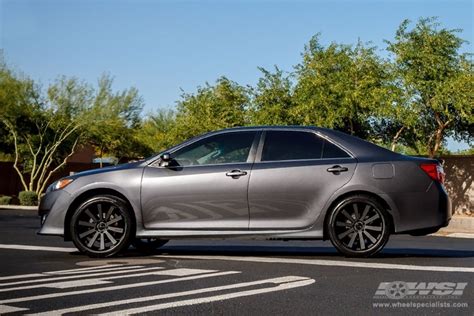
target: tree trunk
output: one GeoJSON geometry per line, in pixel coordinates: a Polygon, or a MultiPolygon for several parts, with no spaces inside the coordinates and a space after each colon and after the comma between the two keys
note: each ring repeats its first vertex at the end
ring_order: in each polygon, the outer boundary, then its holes
{"type": "Polygon", "coordinates": [[[391,148],[391,150],[395,152],[396,146],[399,139],[402,133],[406,127],[404,126],[402,126],[397,132],[394,137],[392,141],[391,148]]]}

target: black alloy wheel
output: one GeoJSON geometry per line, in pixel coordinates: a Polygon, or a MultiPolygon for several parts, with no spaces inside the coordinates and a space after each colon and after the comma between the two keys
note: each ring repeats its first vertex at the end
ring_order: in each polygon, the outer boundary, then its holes
{"type": "Polygon", "coordinates": [[[377,200],[370,196],[358,195],[346,198],[337,204],[331,212],[327,226],[330,239],[336,249],[347,256],[354,257],[366,257],[374,255],[382,249],[388,241],[391,227],[390,219],[385,210],[377,200]]]}
{"type": "Polygon", "coordinates": [[[71,219],[70,225],[71,237],[76,247],[82,252],[92,257],[108,257],[116,254],[129,246],[131,234],[133,230],[133,224],[126,202],[115,196],[108,195],[92,197],[81,204],[75,211],[71,219]]]}

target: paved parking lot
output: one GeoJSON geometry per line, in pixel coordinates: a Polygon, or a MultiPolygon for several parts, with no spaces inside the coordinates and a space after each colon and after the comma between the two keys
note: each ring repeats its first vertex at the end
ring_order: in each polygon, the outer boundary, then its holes
{"type": "Polygon", "coordinates": [[[156,253],[144,255],[131,248],[120,257],[108,259],[91,259],[78,253],[71,243],[62,242],[61,238],[41,237],[35,234],[39,224],[33,211],[0,210],[0,314],[21,314],[44,313],[49,315],[60,314],[141,314],[145,313],[178,314],[249,314],[253,315],[272,314],[358,314],[403,313],[472,315],[474,310],[474,243],[472,239],[436,237],[393,236],[386,249],[377,257],[370,259],[349,259],[338,255],[328,242],[303,241],[299,242],[222,240],[186,240],[172,241],[156,253]],[[417,289],[415,295],[401,291],[407,286],[417,289]],[[387,290],[401,287],[397,293],[387,290]]]}

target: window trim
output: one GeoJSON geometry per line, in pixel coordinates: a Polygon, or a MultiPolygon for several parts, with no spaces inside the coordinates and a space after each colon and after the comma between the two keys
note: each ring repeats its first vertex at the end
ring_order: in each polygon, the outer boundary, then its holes
{"type": "Polygon", "coordinates": [[[273,128],[271,129],[267,129],[263,130],[256,156],[255,163],[264,163],[287,162],[299,162],[310,161],[308,162],[317,161],[335,160],[346,159],[355,159],[354,155],[342,146],[335,142],[331,139],[315,130],[303,129],[290,129],[286,128],[286,129],[273,128]],[[266,137],[266,133],[272,131],[295,132],[300,132],[311,133],[324,140],[339,148],[348,155],[348,157],[328,158],[322,158],[300,159],[273,160],[269,161],[262,161],[263,148],[265,144],[266,137]]]}

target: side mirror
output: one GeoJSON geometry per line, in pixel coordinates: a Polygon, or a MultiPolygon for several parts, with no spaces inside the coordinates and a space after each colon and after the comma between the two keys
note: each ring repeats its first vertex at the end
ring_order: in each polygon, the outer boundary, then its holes
{"type": "Polygon", "coordinates": [[[169,166],[169,162],[170,163],[172,159],[169,153],[162,153],[164,154],[160,155],[160,166],[165,167],[169,166]]]}

